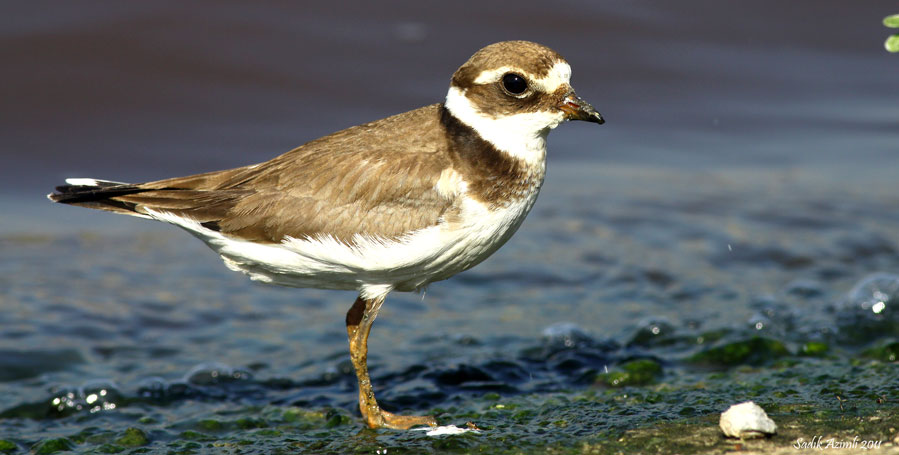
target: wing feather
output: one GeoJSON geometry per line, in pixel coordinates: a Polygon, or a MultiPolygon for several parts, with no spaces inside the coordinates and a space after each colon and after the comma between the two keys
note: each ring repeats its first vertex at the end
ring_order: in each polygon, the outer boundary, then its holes
{"type": "Polygon", "coordinates": [[[409,232],[437,224],[456,201],[436,189],[441,173],[453,164],[446,153],[446,143],[439,124],[439,105],[433,105],[374,122],[347,129],[311,142],[264,163],[233,169],[132,185],[127,184],[90,187],[71,185],[61,188],[51,198],[55,201],[141,216],[149,209],[192,218],[225,234],[259,242],[281,242],[285,237],[304,238],[328,235],[349,243],[357,234],[385,238],[397,238],[409,232]]]}

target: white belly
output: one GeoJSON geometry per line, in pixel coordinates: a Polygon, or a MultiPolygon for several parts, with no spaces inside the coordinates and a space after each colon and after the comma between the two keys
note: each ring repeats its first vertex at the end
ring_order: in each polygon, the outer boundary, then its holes
{"type": "Polygon", "coordinates": [[[377,295],[391,290],[412,291],[470,268],[487,258],[507,241],[519,227],[536,200],[539,189],[538,185],[529,195],[504,207],[493,210],[478,201],[463,195],[459,220],[451,223],[446,222],[413,232],[397,240],[387,240],[356,235],[351,246],[328,236],[311,239],[288,238],[279,244],[258,244],[228,237],[218,232],[205,228],[195,221],[165,213],[153,212],[152,217],[184,228],[205,242],[222,257],[228,268],[245,273],[253,280],[287,286],[331,289],[360,290],[364,294],[377,295]]]}

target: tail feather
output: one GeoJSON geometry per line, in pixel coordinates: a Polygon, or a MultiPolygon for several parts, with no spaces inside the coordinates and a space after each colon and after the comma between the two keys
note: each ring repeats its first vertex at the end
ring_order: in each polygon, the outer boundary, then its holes
{"type": "Polygon", "coordinates": [[[146,218],[152,218],[150,211],[171,213],[177,216],[186,216],[202,223],[217,222],[243,197],[249,194],[248,190],[234,188],[213,190],[209,189],[197,189],[204,181],[205,175],[184,178],[179,180],[173,179],[163,181],[135,184],[84,178],[66,179],[67,184],[56,187],[56,191],[46,196],[54,202],[146,218]]]}
{"type": "Polygon", "coordinates": [[[68,203],[87,202],[121,195],[138,193],[146,190],[140,188],[136,185],[124,183],[91,179],[66,179],[67,185],[57,186],[54,193],[49,194],[48,198],[55,202],[68,203]]]}
{"type": "Polygon", "coordinates": [[[128,185],[127,183],[114,181],[102,180],[90,178],[66,178],[66,184],[74,186],[83,186],[106,187],[128,185]]]}
{"type": "Polygon", "coordinates": [[[116,197],[141,193],[149,190],[132,184],[102,180],[82,178],[71,178],[66,180],[67,184],[55,187],[55,192],[47,195],[51,201],[61,203],[121,213],[136,216],[146,217],[145,214],[138,213],[135,209],[136,205],[112,199],[116,197]]]}

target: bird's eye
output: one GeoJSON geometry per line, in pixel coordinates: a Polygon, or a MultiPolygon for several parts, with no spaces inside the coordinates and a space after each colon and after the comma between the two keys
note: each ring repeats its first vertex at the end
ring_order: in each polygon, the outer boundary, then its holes
{"type": "Polygon", "coordinates": [[[519,95],[525,92],[528,87],[526,80],[521,76],[515,73],[506,73],[502,79],[502,84],[504,89],[511,94],[515,95],[519,95]]]}

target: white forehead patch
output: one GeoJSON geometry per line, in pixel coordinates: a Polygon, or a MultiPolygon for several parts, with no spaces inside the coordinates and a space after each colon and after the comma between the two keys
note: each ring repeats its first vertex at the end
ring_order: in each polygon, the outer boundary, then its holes
{"type": "Polygon", "coordinates": [[[531,86],[546,93],[553,93],[562,85],[570,83],[571,71],[570,65],[563,61],[558,61],[544,78],[537,78],[518,68],[508,66],[504,66],[500,68],[481,72],[474,81],[477,84],[488,84],[498,82],[502,76],[507,73],[512,72],[521,74],[527,78],[531,86]]]}

